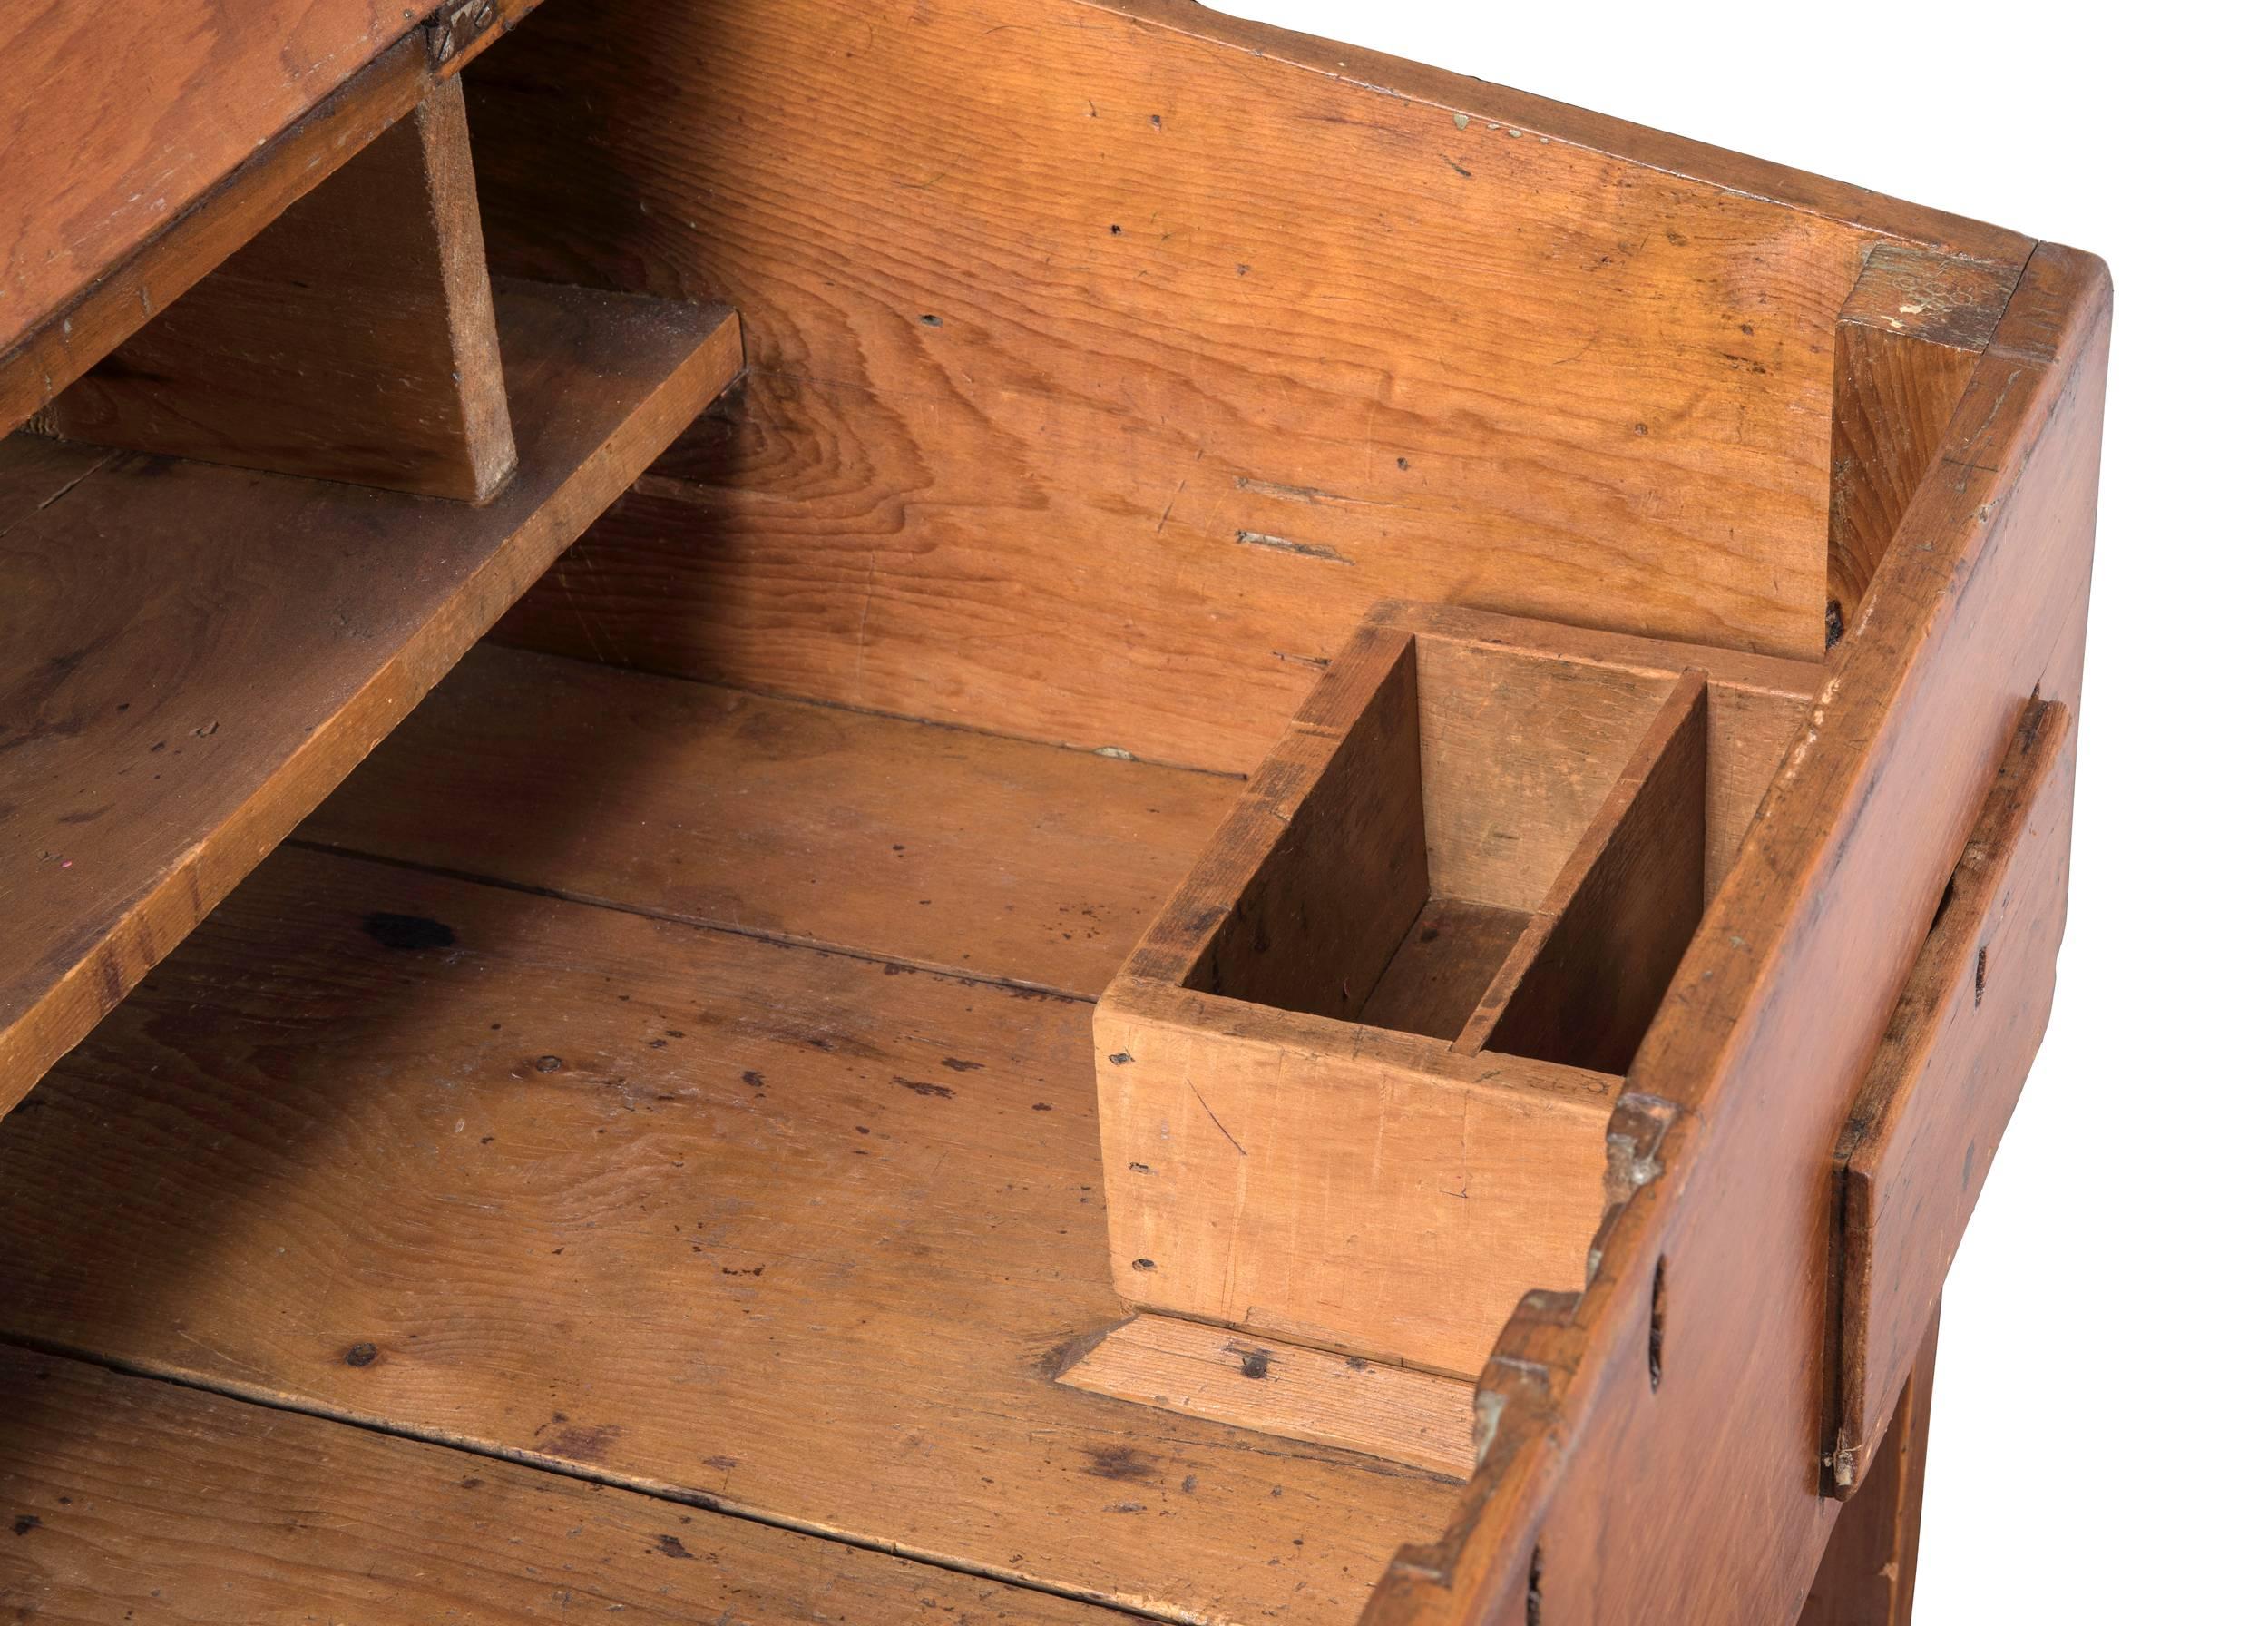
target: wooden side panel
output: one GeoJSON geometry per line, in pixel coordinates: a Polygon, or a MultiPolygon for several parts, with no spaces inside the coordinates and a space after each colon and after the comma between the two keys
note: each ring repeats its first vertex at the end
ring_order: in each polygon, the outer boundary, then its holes
{"type": "Polygon", "coordinates": [[[1494,1434],[1460,1513],[1438,1543],[1404,1550],[1371,1604],[1373,1623],[1491,1621],[1531,1609],[1542,1626],[1628,1625],[1675,1618],[1700,1626],[1794,1620],[1833,1528],[1837,1504],[1820,1494],[1819,1434],[1831,1191],[1820,1175],[2016,722],[2032,694],[2077,709],[2109,328],[2109,279],[2091,256],[2044,245],[2034,256],[1871,593],[1875,604],[1839,645],[1810,724],[1795,743],[1632,1069],[1624,1104],[1650,1100],[1664,1125],[1635,1191],[1600,1232],[1590,1284],[1577,1297],[1531,1299],[1514,1317],[1481,1379],[1481,1403],[1497,1412],[1494,1434]]]}
{"type": "Polygon", "coordinates": [[[1557,138],[1549,105],[1399,64],[1359,82],[1307,43],[1178,5],[1112,9],[1070,0],[1002,0],[882,13],[822,0],[661,7],[601,0],[543,10],[469,73],[490,244],[502,267],[552,279],[726,298],[749,319],[750,388],[621,506],[508,622],[513,640],[629,664],[1237,771],[1250,768],[1348,629],[1380,598],[1439,599],[1798,658],[1821,651],[1833,327],[1872,230],[1557,138]]]}
{"type": "Polygon", "coordinates": [[[1806,1599],[1799,1626],[1910,1626],[1913,1606],[1939,1321],[1934,1307],[1879,1451],[1856,1493],[1841,1513],[1806,1599]]]}
{"type": "Polygon", "coordinates": [[[1833,457],[1828,527],[1827,642],[1830,647],[1843,635],[1892,542],[1907,504],[1931,466],[1941,440],[2015,286],[2018,265],[1959,260],[1903,244],[1875,245],[1836,323],[1833,457]]]}
{"type": "Polygon", "coordinates": [[[416,107],[56,398],[46,421],[55,433],[78,440],[472,501],[486,501],[515,464],[468,147],[460,79],[439,83],[416,107]]]}
{"type": "Polygon", "coordinates": [[[1094,1026],[1113,1282],[1134,1305],[1461,1376],[1478,1372],[1502,1317],[1529,1286],[1577,1287],[1599,1216],[1614,1079],[1520,1057],[1452,1057],[1444,1043],[1243,1005],[1200,994],[1120,981],[1097,1009],[1094,1026]]]}
{"type": "Polygon", "coordinates": [[[1271,839],[1246,885],[1225,902],[1226,913],[1187,978],[1187,986],[1276,1008],[1350,1019],[1361,1011],[1429,896],[1414,652],[1406,637],[1354,716],[1338,729],[1294,731],[1276,761],[1301,784],[1297,794],[1276,801],[1271,839]],[[1308,759],[1319,759],[1312,775],[1299,770],[1308,759]]]}
{"type": "Polygon", "coordinates": [[[316,1620],[374,1625],[593,1617],[693,1626],[760,1620],[900,1621],[940,1611],[972,1626],[1106,1626],[1125,1617],[1088,1605],[631,1492],[14,1348],[0,1347],[0,1609],[10,1620],[166,1626],[283,1626],[316,1620]]]}
{"type": "Polygon", "coordinates": [[[1627,1069],[1698,923],[1703,905],[1707,722],[1706,676],[1688,670],[1665,703],[1547,900],[1465,1031],[1489,1050],[1534,1057],[1618,1075],[1627,1069]]]}
{"type": "Polygon", "coordinates": [[[2035,701],[2019,723],[1999,778],[1949,883],[1938,915],[1835,1151],[1842,1210],[1834,1278],[1838,1394],[1825,1442],[1832,1485],[1844,1496],[1865,1478],[1907,1371],[1934,1320],[1940,1291],[2048,1021],[2068,895],[2076,739],[2062,704],[2035,701]]]}
{"type": "Polygon", "coordinates": [[[1471,1383],[1267,1339],[1222,1327],[1159,1316],[1139,1315],[1115,1327],[1064,1370],[1059,1381],[1080,1389],[1286,1438],[1339,1447],[1408,1464],[1461,1481],[1472,1465],[1471,1383]]]}

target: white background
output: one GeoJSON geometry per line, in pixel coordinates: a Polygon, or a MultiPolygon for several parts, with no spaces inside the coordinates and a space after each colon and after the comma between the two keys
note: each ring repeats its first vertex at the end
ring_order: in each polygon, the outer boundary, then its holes
{"type": "Polygon", "coordinates": [[[1941,6],[1621,3],[1549,7],[1453,0],[1216,0],[1217,8],[1435,64],[2097,252],[2112,268],[2116,299],[2081,743],[2071,905],[2051,1028],[1946,1288],[1919,1572],[1916,1623],[2268,1621],[2263,1412],[2268,1405],[2260,1238],[2267,1141],[2253,1115],[2268,1085],[2262,992],[2268,914],[2259,848],[2268,814],[2261,739],[2268,687],[2260,658],[2268,422],[2263,375],[2262,35],[2251,7],[1941,6]]]}

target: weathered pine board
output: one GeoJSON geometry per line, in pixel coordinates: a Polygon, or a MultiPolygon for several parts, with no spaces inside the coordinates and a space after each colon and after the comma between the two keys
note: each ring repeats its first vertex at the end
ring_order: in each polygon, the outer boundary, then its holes
{"type": "Polygon", "coordinates": [[[0,1130],[0,1332],[630,1484],[675,1486],[733,1510],[1188,1618],[1352,1620],[1397,1540],[1439,1524],[1455,1488],[1421,1472],[1086,1394],[1052,1381],[1061,1363],[1124,1314],[1107,1278],[1086,1004],[291,847],[274,855],[0,1130]]]}
{"type": "Polygon", "coordinates": [[[133,1621],[139,1626],[299,1626],[312,1619],[381,1626],[593,1618],[699,1625],[782,1619],[857,1626],[935,1618],[1000,1626],[1098,1626],[1124,1617],[1067,1600],[591,1483],[15,1348],[0,1349],[0,1612],[62,1626],[133,1621]]]}
{"type": "Polygon", "coordinates": [[[43,426],[67,438],[471,501],[487,501],[512,473],[515,458],[476,202],[460,79],[450,79],[54,399],[43,426]]]}
{"type": "MultiPolygon", "coordinates": [[[[114,459],[8,526],[0,547],[0,874],[12,928],[0,944],[0,1108],[12,1103],[326,794],[607,503],[730,379],[740,356],[731,311],[569,290],[505,287],[497,308],[523,465],[508,495],[484,508],[148,455],[114,459]]],[[[52,469],[58,454],[34,436],[0,442],[0,462],[52,469]]]]}
{"type": "Polygon", "coordinates": [[[482,643],[298,830],[310,842],[478,875],[699,923],[860,950],[917,964],[1090,995],[1098,994],[1237,794],[1237,781],[973,733],[754,695],[482,643]]]}
{"type": "Polygon", "coordinates": [[[1550,133],[1563,109],[1398,63],[1335,73],[1319,45],[1176,5],[1111,9],[1069,0],[1004,0],[885,13],[816,0],[677,12],[599,0],[544,10],[468,73],[491,250],[503,266],[546,278],[728,299],[747,314],[753,378],[735,410],[641,485],[507,622],[513,639],[621,662],[1237,771],[1251,766],[1364,609],[1382,597],[1435,599],[1813,659],[1822,649],[1834,321],[1878,228],[1772,202],[1746,189],[1621,160],[1550,133]]]}

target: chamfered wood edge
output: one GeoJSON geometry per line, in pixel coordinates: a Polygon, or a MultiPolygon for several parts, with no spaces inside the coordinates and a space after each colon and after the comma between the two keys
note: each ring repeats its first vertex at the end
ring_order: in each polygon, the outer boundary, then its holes
{"type": "MultiPolygon", "coordinates": [[[[1390,1563],[1364,1615],[1367,1626],[1412,1626],[1515,1618],[1542,1620],[1540,1535],[1554,1496],[1587,1448],[1603,1451],[1601,1416],[1610,1392],[1643,1384],[1658,1340],[1655,1314],[1657,1261],[1708,1142],[1708,1128],[1741,1092],[1736,1043],[1753,1029],[1769,974],[1784,973],[1793,926],[1820,910],[1823,886],[1845,854],[1882,773],[1896,700],[1947,644],[1966,589],[2022,509],[2014,500],[2034,455],[2058,436],[2098,437],[2087,390],[2107,330],[2112,300],[2107,268],[2085,251],[2043,243],[2033,253],[1868,601],[1870,609],[1830,658],[1827,681],[1804,730],[1792,742],[1738,859],[1672,990],[1676,1019],[1657,1024],[1610,1130],[1609,1183],[1628,1191],[1601,1224],[1590,1283],[1580,1294],[1530,1294],[1509,1324],[1475,1397],[1484,1433],[1482,1457],[1453,1522],[1436,1541],[1405,1546],[1390,1563]]],[[[2077,660],[2070,617],[2082,628],[2087,579],[2082,567],[2072,602],[2040,617],[2046,646],[2069,666],[2075,702],[2077,660]]],[[[1945,875],[1951,853],[1914,852],[1912,878],[1945,875]]]]}
{"type": "Polygon", "coordinates": [[[1695,183],[1972,259],[2021,262],[2036,245],[2028,236],[1529,93],[1368,50],[1217,13],[1191,0],[1080,0],[1081,4],[1149,25],[1296,66],[1383,96],[1440,106],[1695,183]]]}
{"type": "Polygon", "coordinates": [[[64,301],[35,318],[0,358],[0,434],[27,423],[68,385],[412,109],[438,80],[454,75],[534,7],[541,0],[454,0],[424,14],[405,11],[399,34],[336,90],[203,192],[186,200],[166,222],[64,301]]]}
{"type": "MultiPolygon", "coordinates": [[[[2019,719],[2001,767],[1835,1147],[1833,1163],[1838,1190],[1829,1256],[1828,1398],[1821,1453],[1827,1493],[1847,1501],[1865,1480],[1886,1435],[1901,1376],[1911,1366],[1935,1313],[1882,1327],[1874,1288],[1927,1289],[1927,1304],[1935,1305],[1942,1281],[1884,1283],[1877,1279],[1878,1228],[1897,1220],[1880,1187],[1893,1159],[1911,1154],[1929,1104],[1921,1098],[1942,1044],[1952,1050],[1954,1069],[1965,1073],[1978,1058],[1948,1043],[1948,1024],[1991,1001],[1996,1014],[2014,1004],[2015,1036],[2028,1062],[2054,985],[2054,947],[2061,936],[2064,896],[2057,881],[2068,851],[2072,779],[2070,712],[2061,702],[2034,700],[2019,719]],[[2040,917],[2018,906],[2043,903],[2052,921],[2044,944],[2009,932],[2040,917]],[[2041,896],[2042,865],[2052,862],[2041,896]]],[[[1987,1172],[2018,1091],[1988,1089],[1968,1101],[1977,1110],[1958,1177],[1960,1196],[1972,1199],[1987,1172]]],[[[1967,1209],[1956,1196],[1947,1204],[1966,1221],[1967,1209]]]]}

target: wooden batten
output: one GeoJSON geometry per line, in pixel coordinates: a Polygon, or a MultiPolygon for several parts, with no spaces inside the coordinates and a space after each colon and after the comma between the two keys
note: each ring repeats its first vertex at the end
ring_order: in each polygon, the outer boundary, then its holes
{"type": "Polygon", "coordinates": [[[1962,393],[2014,290],[2019,265],[1960,259],[1911,245],[1888,243],[1872,247],[1835,325],[1825,647],[1832,649],[1845,633],[1921,481],[1932,465],[1962,393]]]}
{"type": "Polygon", "coordinates": [[[474,189],[461,81],[439,82],[418,105],[54,400],[43,424],[65,438],[476,502],[491,497],[516,466],[474,189]]]}

